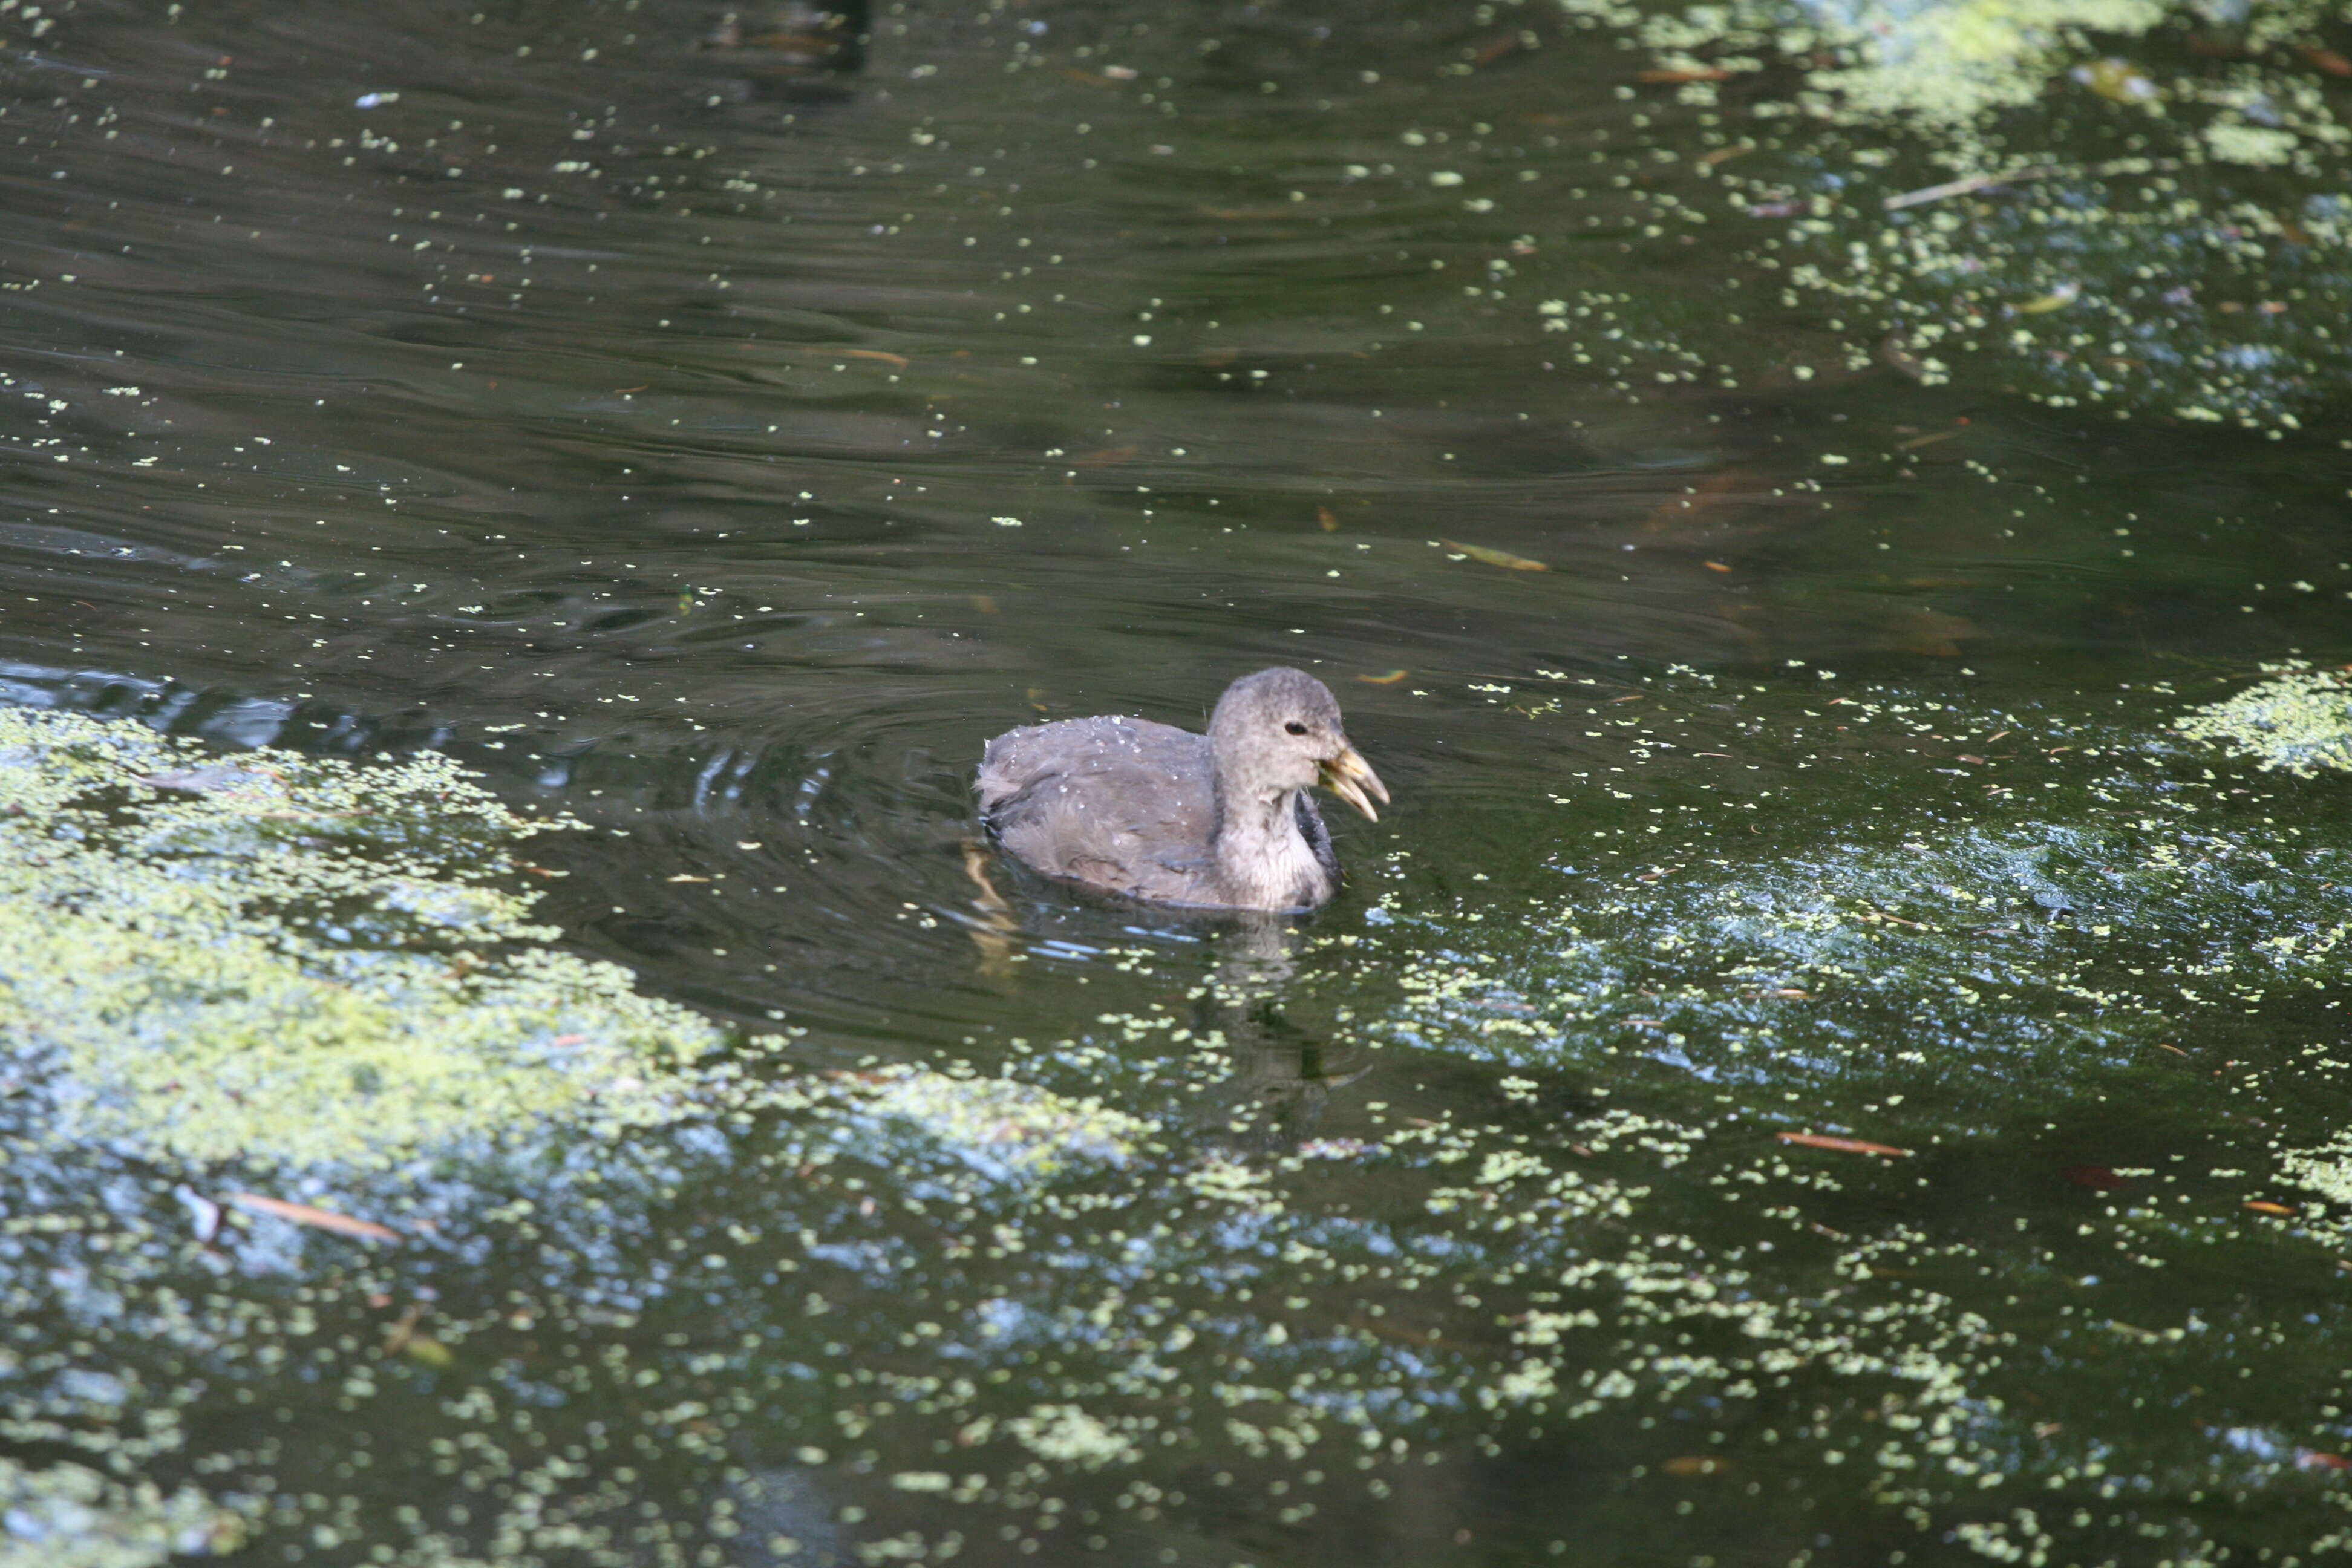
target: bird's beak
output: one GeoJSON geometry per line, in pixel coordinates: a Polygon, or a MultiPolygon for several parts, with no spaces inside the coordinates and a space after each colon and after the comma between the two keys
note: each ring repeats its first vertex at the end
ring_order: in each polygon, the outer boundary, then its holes
{"type": "Polygon", "coordinates": [[[1376,796],[1383,805],[1390,801],[1390,794],[1371,768],[1352,747],[1348,747],[1321,763],[1318,782],[1373,822],[1379,818],[1369,796],[1376,796]]]}

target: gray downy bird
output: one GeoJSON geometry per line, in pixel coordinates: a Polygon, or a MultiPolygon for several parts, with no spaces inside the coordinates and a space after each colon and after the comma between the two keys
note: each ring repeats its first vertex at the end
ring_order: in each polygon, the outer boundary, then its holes
{"type": "Polygon", "coordinates": [[[1223,692],[1204,735],[1139,719],[1106,715],[1011,730],[989,742],[978,772],[979,814],[1000,845],[1044,875],[1106,892],[1163,905],[1301,911],[1326,903],[1340,885],[1340,870],[1328,829],[1307,791],[1319,784],[1374,821],[1373,797],[1387,804],[1389,792],[1346,737],[1338,703],[1323,682],[1297,669],[1276,667],[1238,679],[1223,692]]]}

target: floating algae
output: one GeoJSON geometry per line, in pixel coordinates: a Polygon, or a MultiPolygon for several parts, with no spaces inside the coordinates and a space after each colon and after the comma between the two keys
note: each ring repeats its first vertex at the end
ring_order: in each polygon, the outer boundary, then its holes
{"type": "Polygon", "coordinates": [[[0,709],[0,1026],[22,1070],[56,1075],[62,1137],[116,1138],[182,1157],[378,1163],[572,1114],[618,1125],[652,1117],[677,1067],[713,1048],[719,1033],[690,1013],[636,995],[626,971],[547,950],[526,898],[498,886],[518,875],[511,847],[553,825],[512,815],[445,758],[430,753],[383,767],[267,751],[214,765],[199,745],[71,713],[0,709]]]}
{"type": "Polygon", "coordinates": [[[74,1463],[37,1469],[0,1456],[0,1568],[154,1568],[171,1559],[224,1554],[243,1544],[244,1520],[185,1487],[165,1497],[150,1485],[128,1486],[74,1463]]]}
{"type": "Polygon", "coordinates": [[[2352,683],[2341,671],[2315,669],[2300,662],[2265,667],[2273,676],[2226,700],[2206,706],[2176,721],[2175,728],[2188,738],[2213,742],[2234,755],[2255,761],[2262,769],[2309,776],[2323,771],[2352,771],[2352,683]]]}
{"type": "MultiPolygon", "coordinates": [[[[1671,195],[1675,219],[1712,219],[1719,246],[1736,246],[1784,310],[1829,309],[1843,374],[1898,372],[1931,384],[1955,380],[2062,405],[2285,433],[2352,385],[2336,333],[2346,290],[2347,119],[2334,83],[2343,61],[2325,45],[2337,13],[2315,3],[2247,8],[2145,0],[1824,0],[1810,5],[1688,5],[1644,15],[1604,0],[1567,0],[1580,25],[1613,26],[1644,45],[1680,102],[1643,139],[1690,174],[1671,195]]],[[[1544,331],[1570,330],[1557,299],[1538,304],[1544,331]]],[[[1775,373],[1722,366],[1725,385],[1775,373]]],[[[1633,319],[1643,338],[1658,337],[1664,321],[1633,319]]]]}

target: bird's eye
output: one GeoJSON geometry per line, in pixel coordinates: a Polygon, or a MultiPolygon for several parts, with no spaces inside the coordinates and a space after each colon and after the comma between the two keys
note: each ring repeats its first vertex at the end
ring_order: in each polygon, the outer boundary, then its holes
{"type": "Polygon", "coordinates": [[[1307,726],[1303,722],[1297,721],[1292,721],[1286,723],[1285,728],[1287,733],[1296,736],[1305,735],[1307,731],[1307,726]]]}

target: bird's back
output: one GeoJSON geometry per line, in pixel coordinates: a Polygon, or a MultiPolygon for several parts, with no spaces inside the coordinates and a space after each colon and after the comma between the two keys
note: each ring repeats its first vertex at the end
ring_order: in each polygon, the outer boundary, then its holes
{"type": "Polygon", "coordinates": [[[1210,743],[1205,736],[1141,719],[1096,716],[1012,730],[988,743],[978,773],[980,815],[1005,848],[1039,871],[1121,895],[1172,903],[1218,903],[1209,850],[1215,820],[1210,743]]]}

